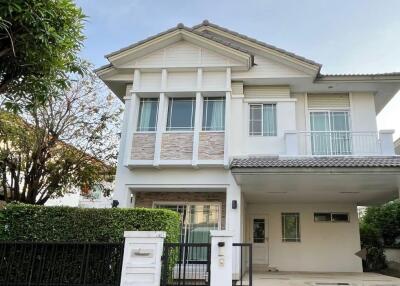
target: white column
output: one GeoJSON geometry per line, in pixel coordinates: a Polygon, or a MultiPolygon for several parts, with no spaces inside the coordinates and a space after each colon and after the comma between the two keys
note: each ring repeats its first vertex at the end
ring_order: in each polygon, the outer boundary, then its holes
{"type": "Polygon", "coordinates": [[[161,258],[163,250],[163,245],[166,234],[165,232],[147,231],[125,231],[124,235],[125,241],[123,261],[121,277],[121,286],[160,286],[161,270],[161,258]]]}
{"type": "Polygon", "coordinates": [[[192,166],[196,167],[198,164],[198,157],[199,143],[199,139],[201,128],[202,123],[201,119],[202,117],[203,103],[202,99],[201,92],[196,92],[196,97],[195,116],[195,120],[193,136],[193,145],[192,162],[192,166]]]}
{"type": "Polygon", "coordinates": [[[231,119],[231,89],[232,91],[231,82],[231,68],[227,68],[226,73],[226,85],[227,93],[226,91],[225,110],[225,128],[224,149],[224,164],[225,168],[229,168],[229,147],[231,119]]]}
{"type": "Polygon", "coordinates": [[[167,101],[165,93],[160,93],[159,103],[158,110],[158,114],[157,119],[158,117],[157,126],[156,137],[155,141],[154,160],[153,165],[155,166],[159,166],[160,160],[161,151],[162,137],[163,134],[165,129],[165,107],[167,103],[167,101]]]}
{"type": "Polygon", "coordinates": [[[231,92],[226,92],[225,107],[225,129],[224,148],[224,164],[225,168],[229,168],[229,152],[230,146],[229,142],[230,138],[231,115],[231,92]]]}
{"type": "Polygon", "coordinates": [[[130,191],[126,189],[126,179],[129,175],[130,171],[126,166],[126,159],[129,159],[130,155],[130,145],[127,138],[130,131],[129,127],[130,115],[131,115],[133,106],[131,93],[132,85],[127,85],[126,90],[126,96],[124,97],[125,103],[125,110],[123,115],[120,142],[118,156],[118,161],[116,173],[115,186],[113,198],[114,200],[118,200],[119,204],[119,207],[129,207],[128,192],[130,191]]]}
{"type": "Polygon", "coordinates": [[[230,173],[229,178],[230,183],[226,190],[226,230],[231,231],[233,236],[234,242],[241,242],[241,230],[240,226],[241,222],[241,193],[241,186],[237,185],[232,175],[230,173]],[[236,201],[236,207],[234,210],[232,207],[233,201],[236,201]]]}
{"type": "Polygon", "coordinates": [[[131,152],[133,145],[133,136],[136,126],[137,119],[139,108],[139,98],[137,94],[132,92],[129,102],[127,100],[125,103],[125,112],[127,116],[126,119],[127,132],[124,144],[125,147],[124,166],[128,166],[131,159],[131,152]]]}
{"type": "Polygon", "coordinates": [[[395,155],[395,149],[393,139],[394,130],[380,130],[379,133],[379,137],[381,149],[381,154],[386,156],[390,156],[395,155]]]}
{"type": "Polygon", "coordinates": [[[298,140],[298,135],[297,131],[285,131],[285,135],[284,133],[285,139],[285,155],[291,156],[295,156],[299,155],[298,140]]]}
{"type": "Polygon", "coordinates": [[[134,71],[133,86],[133,90],[136,91],[140,90],[140,71],[139,69],[135,69],[134,71]]]}
{"type": "Polygon", "coordinates": [[[233,261],[232,250],[232,242],[233,244],[232,234],[228,231],[210,231],[211,237],[211,273],[210,286],[228,286],[232,285],[232,265],[233,261]]]}

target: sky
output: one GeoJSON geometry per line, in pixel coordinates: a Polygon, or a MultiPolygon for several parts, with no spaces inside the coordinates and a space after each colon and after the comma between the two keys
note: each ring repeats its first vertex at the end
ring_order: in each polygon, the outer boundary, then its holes
{"type": "MultiPolygon", "coordinates": [[[[75,0],[88,17],[85,28],[86,39],[81,53],[83,57],[91,62],[97,67],[107,63],[104,55],[173,27],[180,23],[190,26],[200,23],[205,19],[216,24],[268,43],[313,60],[323,65],[321,72],[326,74],[337,73],[375,73],[400,71],[400,0],[247,0],[243,1],[231,0],[135,0],[75,0]]],[[[400,137],[400,91],[378,115],[378,129],[396,129],[395,138],[400,137]]]]}

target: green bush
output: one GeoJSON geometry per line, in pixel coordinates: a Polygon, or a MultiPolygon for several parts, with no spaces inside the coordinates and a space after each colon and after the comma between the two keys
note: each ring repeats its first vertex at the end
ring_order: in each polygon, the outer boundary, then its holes
{"type": "Polygon", "coordinates": [[[166,242],[178,242],[180,227],[180,219],[178,213],[169,210],[136,208],[132,209],[113,208],[111,209],[89,209],[66,207],[51,207],[17,204],[10,204],[0,211],[0,240],[13,241],[59,241],[66,242],[70,241],[89,242],[117,242],[122,240],[124,231],[165,231],[167,234],[166,242]]]}
{"type": "Polygon", "coordinates": [[[368,224],[372,226],[378,230],[381,237],[385,246],[393,247],[400,246],[400,200],[396,200],[378,207],[369,207],[366,212],[363,218],[363,223],[368,224]]]}
{"type": "Polygon", "coordinates": [[[377,271],[386,268],[386,264],[383,246],[383,241],[381,237],[378,229],[371,225],[364,222],[363,221],[360,225],[361,248],[365,248],[367,251],[366,260],[363,261],[363,267],[364,271],[377,271]]]}

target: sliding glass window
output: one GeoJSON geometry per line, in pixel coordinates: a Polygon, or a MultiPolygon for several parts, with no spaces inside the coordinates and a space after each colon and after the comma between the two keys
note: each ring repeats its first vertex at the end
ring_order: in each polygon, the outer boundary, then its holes
{"type": "Polygon", "coordinates": [[[276,104],[251,104],[250,109],[249,134],[252,136],[277,136],[277,119],[276,104]]]}
{"type": "Polygon", "coordinates": [[[169,101],[168,112],[167,127],[167,131],[190,131],[194,129],[195,104],[195,98],[170,98],[169,101]]]}
{"type": "Polygon", "coordinates": [[[225,97],[205,97],[203,107],[203,131],[223,131],[225,128],[225,97]]]}
{"type": "Polygon", "coordinates": [[[140,100],[139,115],[138,120],[137,131],[156,131],[157,127],[158,102],[158,98],[141,98],[140,100]]]}
{"type": "Polygon", "coordinates": [[[350,130],[349,113],[348,111],[314,111],[310,113],[311,140],[312,152],[313,155],[348,155],[352,154],[351,134],[350,130]]]}

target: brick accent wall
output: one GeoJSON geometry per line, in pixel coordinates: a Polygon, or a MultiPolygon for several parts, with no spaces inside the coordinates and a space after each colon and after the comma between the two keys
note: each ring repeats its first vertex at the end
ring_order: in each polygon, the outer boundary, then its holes
{"type": "Polygon", "coordinates": [[[161,154],[161,160],[192,160],[193,144],[193,135],[192,131],[187,133],[165,133],[162,135],[161,154]]]}
{"type": "Polygon", "coordinates": [[[224,142],[225,132],[200,132],[199,141],[199,152],[198,156],[199,160],[222,160],[224,157],[224,142]]]}
{"type": "Polygon", "coordinates": [[[160,202],[221,202],[221,228],[225,230],[226,212],[226,193],[224,192],[166,192],[135,192],[135,207],[152,208],[155,201],[160,202]]]}
{"type": "Polygon", "coordinates": [[[135,133],[133,136],[132,146],[131,153],[131,159],[134,160],[153,160],[154,158],[155,142],[156,134],[154,133],[135,133]]]}

